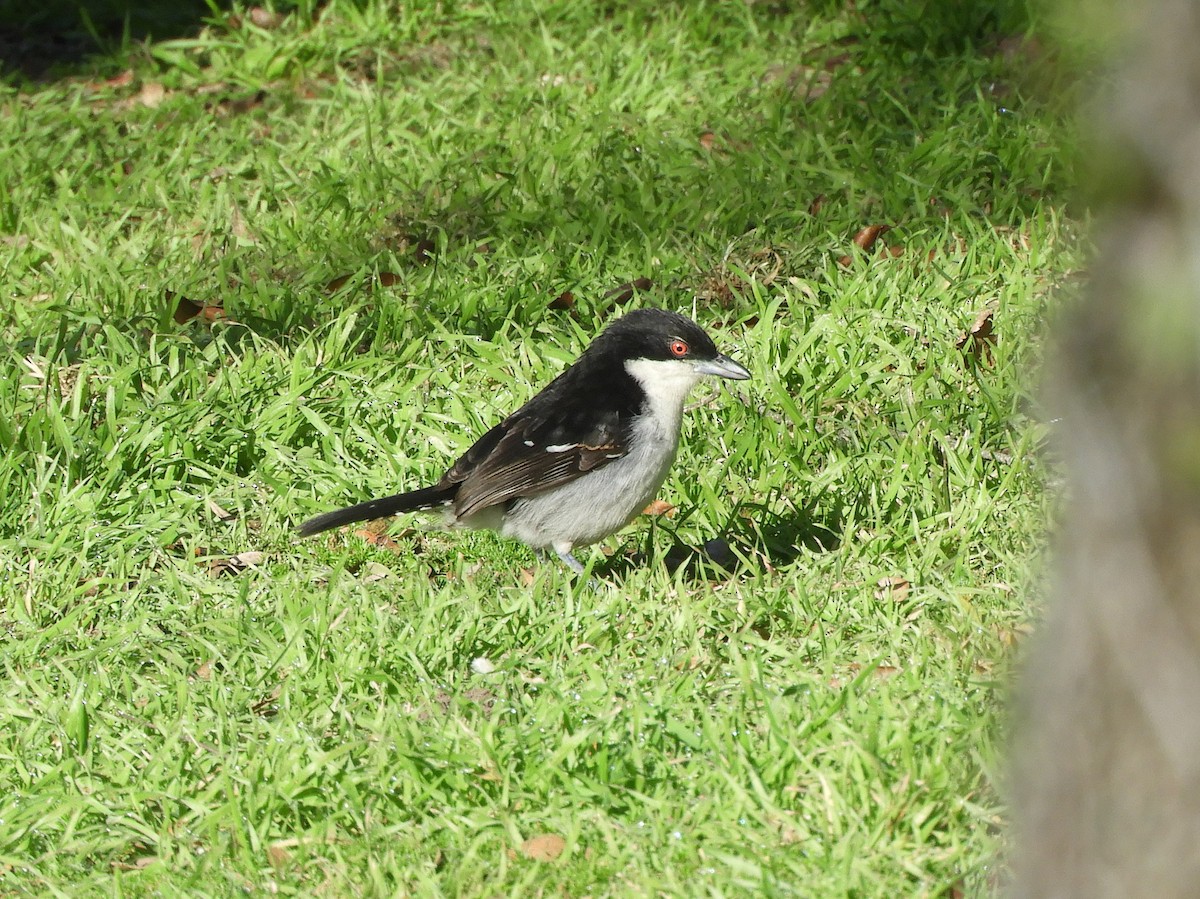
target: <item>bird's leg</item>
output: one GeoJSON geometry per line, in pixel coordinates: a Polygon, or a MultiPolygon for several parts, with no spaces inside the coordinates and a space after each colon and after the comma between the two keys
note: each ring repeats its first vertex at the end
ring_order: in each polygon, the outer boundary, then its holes
{"type": "MultiPolygon", "coordinates": [[[[579,575],[585,574],[585,567],[571,552],[572,544],[568,542],[562,542],[552,546],[557,557],[574,572],[579,575]]],[[[544,557],[549,554],[543,550],[539,550],[538,555],[544,557]]]]}
{"type": "Polygon", "coordinates": [[[583,573],[585,567],[568,551],[556,551],[552,554],[548,549],[538,547],[534,549],[535,556],[541,562],[546,562],[550,560],[552,556],[556,556],[576,573],[583,573]]]}
{"type": "Polygon", "coordinates": [[[569,550],[556,551],[560,560],[569,567],[577,574],[582,575],[585,571],[585,567],[569,550]]]}

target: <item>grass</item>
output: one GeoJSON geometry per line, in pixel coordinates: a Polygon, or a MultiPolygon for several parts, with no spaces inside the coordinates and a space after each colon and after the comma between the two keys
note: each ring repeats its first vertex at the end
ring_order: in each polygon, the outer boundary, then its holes
{"type": "Polygon", "coordinates": [[[0,257],[9,298],[0,311],[0,617],[4,638],[0,741],[0,895],[616,895],[991,896],[1003,871],[1002,703],[1015,645],[1037,614],[1040,550],[1052,505],[1034,389],[1051,290],[1079,266],[1064,102],[1039,89],[1021,8],[938,16],[919,4],[887,0],[858,11],[836,4],[334,3],[253,21],[248,8],[219,11],[189,36],[111,43],[104,54],[0,91],[0,257]],[[292,526],[314,513],[435,478],[475,436],[553,376],[621,308],[616,287],[649,278],[627,301],[691,311],[754,375],[752,382],[697,392],[680,458],[662,493],[674,514],[640,522],[584,557],[602,583],[592,590],[490,533],[445,534],[402,519],[385,539],[345,532],[297,542],[292,526]],[[986,307],[995,337],[975,355],[958,340],[986,307]],[[738,562],[719,570],[690,551],[720,538],[738,562]],[[869,224],[893,226],[867,254],[850,239],[869,224]],[[180,299],[225,310],[174,322],[180,299]]]}

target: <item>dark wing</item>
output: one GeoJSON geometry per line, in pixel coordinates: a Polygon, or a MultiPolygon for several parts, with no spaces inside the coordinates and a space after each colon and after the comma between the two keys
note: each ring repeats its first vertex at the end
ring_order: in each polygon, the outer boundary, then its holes
{"type": "Polygon", "coordinates": [[[544,404],[530,403],[485,434],[444,476],[441,485],[459,484],[455,499],[455,512],[460,518],[518,497],[532,495],[569,482],[626,454],[631,415],[619,409],[580,409],[573,415],[558,409],[550,419],[540,414],[544,404]]]}

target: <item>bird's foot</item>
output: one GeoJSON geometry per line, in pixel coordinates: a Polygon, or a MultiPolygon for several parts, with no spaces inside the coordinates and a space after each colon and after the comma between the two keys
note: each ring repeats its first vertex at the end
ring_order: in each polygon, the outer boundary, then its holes
{"type": "Polygon", "coordinates": [[[585,567],[570,551],[562,550],[555,550],[559,559],[577,574],[583,575],[585,571],[585,567]]]}

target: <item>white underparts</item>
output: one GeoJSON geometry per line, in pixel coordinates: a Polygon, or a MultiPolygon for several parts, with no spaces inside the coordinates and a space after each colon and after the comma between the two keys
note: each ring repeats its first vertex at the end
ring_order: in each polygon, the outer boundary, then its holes
{"type": "MultiPolygon", "coordinates": [[[[559,488],[515,501],[501,516],[498,509],[483,510],[459,525],[494,528],[504,536],[518,539],[533,547],[550,548],[561,555],[576,547],[596,542],[624,527],[653,500],[675,459],[679,441],[683,404],[690,389],[703,377],[686,361],[634,360],[625,366],[648,394],[643,412],[633,419],[627,453],[559,488]]],[[[565,451],[574,445],[548,446],[548,452],[565,451]]]]}

